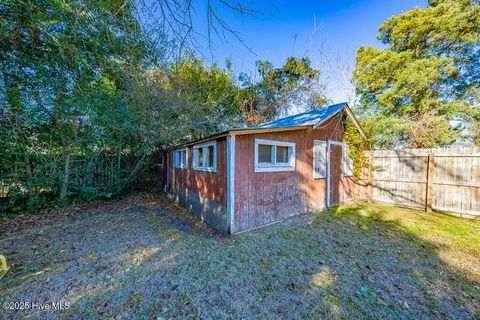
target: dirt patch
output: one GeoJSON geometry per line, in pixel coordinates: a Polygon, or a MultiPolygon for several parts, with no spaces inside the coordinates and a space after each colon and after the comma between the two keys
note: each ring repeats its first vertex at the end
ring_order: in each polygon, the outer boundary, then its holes
{"type": "MultiPolygon", "coordinates": [[[[29,316],[34,319],[81,318],[149,319],[154,318],[307,318],[331,317],[386,318],[452,318],[473,319],[479,316],[480,286],[474,269],[468,272],[441,256],[455,253],[439,246],[453,246],[440,231],[435,234],[436,243],[396,223],[375,215],[364,216],[360,207],[308,215],[234,237],[221,237],[184,210],[161,195],[142,193],[116,200],[97,204],[90,207],[71,208],[23,221],[5,220],[1,222],[0,251],[6,254],[12,269],[5,279],[0,282],[0,301],[70,302],[70,310],[45,310],[1,311],[0,318],[11,319],[29,316]]],[[[471,259],[479,259],[473,248],[464,252],[471,259]]]]}

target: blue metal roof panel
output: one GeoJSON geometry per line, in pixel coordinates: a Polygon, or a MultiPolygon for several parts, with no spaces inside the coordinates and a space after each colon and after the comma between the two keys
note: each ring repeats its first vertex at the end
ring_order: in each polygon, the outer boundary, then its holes
{"type": "Polygon", "coordinates": [[[181,144],[169,148],[171,149],[204,141],[214,137],[224,135],[234,131],[240,131],[254,129],[267,129],[284,128],[315,125],[320,122],[327,120],[346,107],[346,103],[341,103],[333,105],[327,107],[287,117],[272,121],[256,126],[240,128],[235,128],[213,135],[185,143],[181,144]]]}
{"type": "Polygon", "coordinates": [[[257,128],[278,128],[289,127],[306,126],[313,125],[329,118],[343,109],[347,105],[344,103],[340,103],[323,108],[306,112],[283,118],[265,123],[257,126],[248,127],[252,129],[257,128]]]}

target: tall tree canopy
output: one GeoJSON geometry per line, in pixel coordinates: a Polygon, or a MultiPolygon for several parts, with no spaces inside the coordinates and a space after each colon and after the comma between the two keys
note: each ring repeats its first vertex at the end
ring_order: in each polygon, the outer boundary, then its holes
{"type": "Polygon", "coordinates": [[[275,68],[269,61],[257,61],[257,65],[258,73],[260,77],[260,81],[252,81],[250,77],[242,75],[244,90],[240,99],[240,109],[247,124],[257,124],[287,114],[293,108],[298,107],[298,109],[314,109],[322,106],[326,104],[327,100],[324,95],[325,86],[319,82],[320,72],[311,66],[311,62],[307,57],[301,58],[289,57],[283,67],[275,68]]]}
{"type": "Polygon", "coordinates": [[[358,51],[353,79],[360,98],[364,124],[371,131],[378,146],[408,145],[415,147],[433,147],[453,143],[458,135],[468,131],[470,136],[475,135],[475,126],[479,119],[480,82],[480,6],[477,0],[431,0],[425,9],[417,8],[386,20],[381,26],[378,38],[387,48],[361,47],[358,51]]]}
{"type": "Polygon", "coordinates": [[[153,122],[155,129],[149,134],[143,132],[143,136],[150,135],[155,145],[165,147],[182,142],[199,138],[225,130],[231,127],[241,125],[243,118],[238,109],[238,97],[241,90],[235,83],[232,74],[224,71],[215,64],[205,67],[203,59],[185,58],[166,66],[148,70],[145,74],[145,80],[135,86],[131,92],[131,104],[134,108],[133,113],[143,110],[136,122],[153,122]]]}

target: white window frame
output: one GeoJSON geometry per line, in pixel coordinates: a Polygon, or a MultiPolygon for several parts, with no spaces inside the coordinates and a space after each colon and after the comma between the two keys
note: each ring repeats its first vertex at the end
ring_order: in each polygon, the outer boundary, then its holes
{"type": "Polygon", "coordinates": [[[271,140],[261,139],[255,139],[254,154],[254,172],[274,172],[291,171],[295,171],[296,145],[295,143],[289,142],[271,140]],[[259,153],[258,151],[259,145],[268,145],[272,146],[272,159],[273,163],[258,163],[258,157],[259,153]],[[276,163],[276,147],[278,146],[291,148],[291,154],[289,151],[289,159],[288,163],[276,163]]]}
{"type": "Polygon", "coordinates": [[[328,145],[327,141],[321,140],[313,140],[312,159],[313,179],[326,179],[328,173],[327,170],[328,164],[327,166],[328,156],[328,145]],[[324,172],[325,170],[325,175],[319,175],[315,170],[315,146],[318,145],[323,145],[323,146],[325,153],[325,165],[324,172]]]}
{"type": "Polygon", "coordinates": [[[203,144],[195,145],[193,148],[193,169],[199,171],[216,172],[217,164],[217,145],[216,141],[210,141],[212,142],[201,143],[203,144]],[[205,148],[205,151],[208,146],[213,146],[213,161],[212,166],[208,167],[203,166],[206,162],[207,156],[207,152],[202,151],[202,167],[198,166],[198,149],[205,148]]]}
{"type": "Polygon", "coordinates": [[[188,169],[188,148],[179,148],[181,149],[176,149],[174,152],[174,167],[177,169],[188,169]],[[185,163],[178,163],[182,161],[177,161],[182,158],[181,157],[180,155],[180,159],[178,156],[178,152],[181,156],[181,151],[182,152],[185,151],[185,163]]]}

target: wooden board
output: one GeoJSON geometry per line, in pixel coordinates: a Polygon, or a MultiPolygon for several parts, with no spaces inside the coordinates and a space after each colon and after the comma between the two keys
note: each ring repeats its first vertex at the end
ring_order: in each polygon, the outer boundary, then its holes
{"type": "MultiPolygon", "coordinates": [[[[379,150],[367,152],[366,156],[372,159],[371,197],[374,202],[390,203],[410,207],[427,209],[429,202],[434,210],[456,213],[475,216],[480,216],[480,148],[449,148],[447,149],[421,149],[389,150],[379,150]],[[431,161],[429,167],[429,155],[431,155],[431,161]]],[[[357,196],[361,199],[367,200],[369,196],[369,171],[365,169],[357,186],[357,196]]]]}
{"type": "MultiPolygon", "coordinates": [[[[310,129],[254,134],[236,136],[235,167],[235,196],[233,232],[236,233],[285,219],[294,215],[316,210],[322,210],[326,208],[326,178],[313,179],[313,140],[320,140],[325,141],[330,140],[343,141],[343,126],[340,117],[336,116],[329,120],[320,127],[314,130],[310,129]],[[281,172],[254,172],[254,147],[255,139],[263,139],[295,143],[296,152],[295,171],[281,172]]],[[[353,185],[351,179],[346,179],[342,182],[342,186],[348,186],[348,192],[342,191],[338,194],[353,196],[353,185]]]]}

